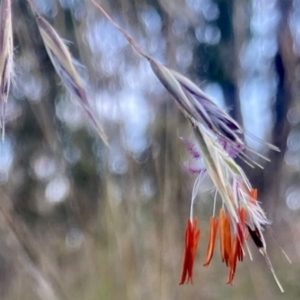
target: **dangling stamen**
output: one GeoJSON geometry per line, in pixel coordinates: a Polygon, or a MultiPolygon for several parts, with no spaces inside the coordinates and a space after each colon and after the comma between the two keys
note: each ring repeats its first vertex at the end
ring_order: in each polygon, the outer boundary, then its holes
{"type": "Polygon", "coordinates": [[[227,266],[228,266],[231,253],[231,238],[230,221],[229,214],[228,216],[225,212],[223,208],[222,210],[221,208],[219,216],[220,240],[220,246],[221,256],[222,262],[225,262],[227,266]]]}
{"type": "Polygon", "coordinates": [[[193,269],[195,256],[199,241],[200,235],[200,231],[197,227],[197,219],[195,218],[194,220],[190,219],[188,221],[186,230],[185,235],[185,247],[183,259],[183,263],[182,274],[180,284],[181,285],[185,283],[189,283],[189,282],[193,283],[193,269]]]}
{"type": "Polygon", "coordinates": [[[229,266],[230,266],[228,278],[227,284],[232,284],[233,280],[236,270],[237,260],[239,256],[240,250],[240,243],[237,235],[236,234],[233,240],[233,249],[229,262],[229,266]]]}
{"type": "Polygon", "coordinates": [[[246,213],[245,209],[242,207],[238,209],[239,221],[240,222],[236,224],[236,233],[234,236],[232,245],[232,251],[230,256],[229,265],[230,266],[227,284],[232,284],[236,270],[237,262],[237,260],[242,261],[243,261],[244,256],[244,252],[243,247],[245,243],[245,239],[246,217],[246,213]]]}
{"type": "Polygon", "coordinates": [[[259,231],[255,226],[255,228],[253,231],[250,227],[250,226],[247,225],[248,230],[253,241],[254,242],[258,249],[264,248],[265,246],[263,239],[262,240],[261,235],[259,231]]]}
{"type": "Polygon", "coordinates": [[[227,266],[228,266],[230,258],[232,246],[231,235],[230,222],[230,218],[228,214],[226,215],[225,224],[225,262],[227,266]]]}
{"type": "Polygon", "coordinates": [[[225,258],[225,213],[223,208],[222,208],[219,213],[219,217],[220,231],[220,251],[222,262],[224,262],[225,258]]]}
{"type": "Polygon", "coordinates": [[[218,225],[218,219],[213,217],[211,217],[210,220],[210,227],[209,240],[207,250],[206,260],[205,261],[204,266],[208,266],[210,264],[211,258],[212,260],[215,244],[217,231],[218,225]]]}

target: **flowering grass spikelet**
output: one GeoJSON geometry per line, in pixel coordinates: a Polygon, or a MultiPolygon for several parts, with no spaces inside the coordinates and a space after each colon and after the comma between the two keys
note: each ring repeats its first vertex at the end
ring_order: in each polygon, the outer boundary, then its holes
{"type": "Polygon", "coordinates": [[[12,23],[11,4],[11,0],[2,0],[0,10],[1,8],[0,23],[0,92],[1,114],[2,140],[4,139],[5,133],[5,110],[9,92],[12,79],[13,75],[13,46],[12,23]]]}
{"type": "MultiPolygon", "coordinates": [[[[243,261],[245,253],[244,248],[247,244],[247,237],[250,236],[264,257],[280,290],[283,291],[267,254],[263,231],[270,223],[257,200],[257,191],[253,189],[246,175],[240,166],[235,162],[234,158],[239,157],[251,166],[259,165],[248,157],[244,150],[248,149],[243,140],[244,131],[241,126],[211,100],[204,92],[188,79],[176,72],[151,59],[148,59],[155,74],[168,91],[173,95],[180,109],[192,124],[194,130],[194,134],[200,150],[200,156],[222,202],[218,223],[213,216],[210,222],[210,233],[206,259],[204,265],[206,266],[210,263],[213,253],[218,225],[219,222],[221,259],[229,269],[227,284],[232,284],[236,271],[238,261],[243,261]]],[[[193,217],[193,205],[200,182],[196,180],[191,201],[191,220],[193,217]]],[[[185,142],[186,148],[193,157],[195,148],[185,142]]],[[[266,143],[272,150],[279,150],[274,146],[266,143]]],[[[251,151],[259,156],[269,160],[252,150],[251,151]]]]}
{"type": "Polygon", "coordinates": [[[72,56],[69,50],[66,45],[62,39],[51,25],[41,16],[37,12],[33,7],[34,15],[43,41],[47,52],[50,58],[55,70],[61,79],[63,83],[72,94],[76,96],[87,115],[95,127],[100,137],[108,147],[108,141],[106,135],[103,130],[102,126],[100,125],[91,108],[88,100],[86,91],[83,84],[82,80],[77,71],[74,65],[72,56]]]}
{"type": "MultiPolygon", "coordinates": [[[[152,69],[155,74],[168,91],[172,94],[184,115],[191,121],[193,125],[202,125],[218,138],[218,140],[229,155],[233,157],[239,157],[252,167],[256,166],[263,167],[251,159],[245,152],[246,149],[260,157],[268,161],[268,159],[245,145],[242,136],[245,133],[243,128],[226,112],[215,104],[212,99],[208,96],[197,86],[191,81],[177,72],[166,67],[160,63],[152,59],[148,58],[152,69]]],[[[278,151],[280,150],[276,147],[268,143],[261,141],[266,144],[269,148],[278,151]]],[[[248,133],[251,137],[255,138],[248,133]]]]}

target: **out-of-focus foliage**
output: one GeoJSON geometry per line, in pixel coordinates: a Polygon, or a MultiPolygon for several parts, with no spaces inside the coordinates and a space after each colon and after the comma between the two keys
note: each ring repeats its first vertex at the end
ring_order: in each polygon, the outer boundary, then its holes
{"type": "Polygon", "coordinates": [[[207,268],[203,267],[208,231],[208,221],[212,211],[213,194],[209,183],[203,183],[195,208],[202,232],[194,270],[194,285],[179,286],[184,235],[194,177],[187,174],[184,168],[186,153],[180,137],[191,135],[191,129],[172,99],[155,77],[146,61],[134,53],[124,39],[88,0],[34,0],[37,9],[69,43],[69,49],[77,60],[76,66],[85,83],[89,100],[109,139],[110,149],[104,145],[75,99],[66,90],[57,76],[45,49],[30,8],[25,1],[12,1],[14,45],[15,77],[6,108],[6,138],[0,145],[1,216],[0,221],[0,299],[265,299],[298,299],[300,291],[298,280],[299,271],[300,185],[300,106],[299,97],[300,13],[298,0],[171,0],[131,0],[99,1],[144,50],[156,59],[194,80],[251,133],[280,147],[281,153],[266,153],[267,149],[251,138],[246,139],[249,145],[273,160],[263,170],[244,168],[259,191],[259,199],[273,223],[272,227],[279,241],[293,261],[292,266],[285,260],[273,239],[267,235],[270,255],[286,293],[281,295],[268,269],[259,254],[239,265],[233,287],[226,285],[227,270],[217,259],[207,268]]]}

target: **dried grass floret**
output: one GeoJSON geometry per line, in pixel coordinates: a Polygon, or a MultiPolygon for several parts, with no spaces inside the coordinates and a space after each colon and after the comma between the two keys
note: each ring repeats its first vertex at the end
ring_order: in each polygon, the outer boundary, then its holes
{"type": "Polygon", "coordinates": [[[100,137],[108,147],[108,140],[106,135],[102,127],[94,113],[88,100],[87,93],[82,80],[74,64],[74,60],[66,44],[56,31],[33,7],[33,10],[35,17],[44,45],[56,72],[60,76],[61,80],[64,85],[79,101],[79,103],[96,129],[100,137]]]}

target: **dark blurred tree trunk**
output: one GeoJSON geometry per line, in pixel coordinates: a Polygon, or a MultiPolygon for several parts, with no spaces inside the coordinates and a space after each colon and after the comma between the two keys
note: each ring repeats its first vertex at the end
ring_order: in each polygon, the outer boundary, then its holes
{"type": "Polygon", "coordinates": [[[219,0],[215,2],[217,3],[220,11],[220,15],[216,22],[221,32],[221,39],[218,45],[221,57],[221,67],[224,71],[224,76],[220,82],[223,89],[224,94],[227,107],[231,107],[230,113],[236,120],[240,114],[239,111],[238,90],[237,83],[235,75],[238,67],[238,63],[236,63],[236,55],[239,50],[240,49],[236,49],[236,37],[235,33],[236,33],[234,24],[237,11],[234,9],[236,9],[234,1],[228,0],[219,0]]]}
{"type": "Polygon", "coordinates": [[[234,116],[237,121],[242,125],[242,118],[240,108],[239,89],[238,85],[242,75],[242,71],[240,67],[240,54],[242,47],[245,42],[247,35],[247,29],[249,25],[249,19],[247,19],[246,6],[246,2],[242,0],[235,0],[233,6],[233,14],[232,18],[233,22],[234,42],[234,50],[233,54],[234,58],[234,63],[233,78],[235,86],[236,94],[235,98],[233,99],[234,103],[234,116]]]}
{"type": "Polygon", "coordinates": [[[296,101],[296,96],[294,90],[296,82],[295,71],[297,64],[297,59],[293,49],[293,41],[288,23],[293,1],[291,0],[284,1],[279,1],[279,8],[281,12],[281,21],[279,25],[278,37],[279,49],[275,59],[275,67],[277,74],[278,82],[276,99],[274,107],[275,115],[275,123],[273,131],[273,143],[281,149],[281,153],[271,152],[271,157],[272,163],[266,168],[265,177],[265,187],[264,191],[266,194],[265,199],[269,207],[278,207],[278,205],[283,205],[280,196],[280,182],[283,177],[283,170],[282,172],[283,161],[287,146],[287,140],[290,129],[290,125],[287,118],[287,113],[293,102],[296,101]]]}

